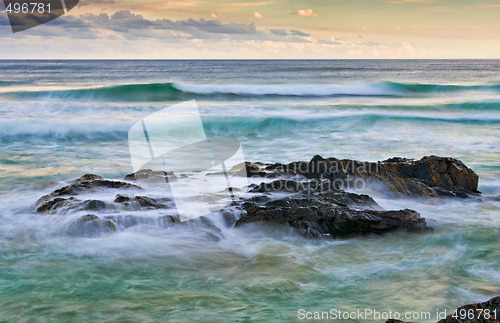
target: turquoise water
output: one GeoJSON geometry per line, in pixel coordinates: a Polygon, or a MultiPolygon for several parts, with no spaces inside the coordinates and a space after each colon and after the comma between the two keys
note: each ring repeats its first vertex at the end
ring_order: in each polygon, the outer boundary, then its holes
{"type": "Polygon", "coordinates": [[[298,321],[298,309],[313,311],[375,309],[379,311],[432,312],[432,317],[417,322],[436,322],[435,311],[451,310],[466,303],[483,301],[500,293],[499,259],[500,203],[495,197],[500,195],[500,61],[64,61],[1,61],[0,82],[0,320],[125,321],[236,321],[298,321]],[[178,102],[196,98],[207,133],[212,136],[234,136],[241,141],[247,161],[284,162],[309,159],[314,155],[375,161],[397,156],[416,158],[432,154],[459,158],[479,174],[483,201],[445,200],[432,202],[389,198],[382,189],[369,187],[367,191],[386,209],[412,208],[421,213],[435,230],[426,234],[398,234],[338,241],[311,241],[286,232],[278,234],[255,227],[236,229],[221,226],[225,239],[219,242],[207,241],[194,231],[175,228],[136,227],[95,238],[76,238],[63,235],[64,216],[33,214],[35,201],[41,196],[87,172],[117,179],[132,171],[127,142],[128,129],[141,118],[178,102]]]}

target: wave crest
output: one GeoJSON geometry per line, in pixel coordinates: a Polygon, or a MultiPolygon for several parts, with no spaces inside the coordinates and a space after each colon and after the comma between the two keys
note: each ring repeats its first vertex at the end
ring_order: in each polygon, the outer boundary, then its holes
{"type": "Polygon", "coordinates": [[[207,98],[256,97],[275,96],[282,97],[330,97],[343,96],[404,97],[421,96],[426,94],[481,90],[500,91],[500,84],[468,85],[447,85],[431,84],[384,82],[332,84],[288,84],[254,85],[202,84],[193,84],[175,82],[167,83],[131,84],[94,88],[48,91],[26,91],[8,92],[1,94],[18,98],[33,98],[99,100],[153,102],[187,100],[199,97],[207,98]]]}

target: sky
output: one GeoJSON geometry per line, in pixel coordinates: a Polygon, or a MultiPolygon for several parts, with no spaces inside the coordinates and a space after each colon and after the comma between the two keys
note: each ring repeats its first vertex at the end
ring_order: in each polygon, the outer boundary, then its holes
{"type": "Polygon", "coordinates": [[[4,5],[0,2],[0,58],[7,59],[194,59],[371,59],[500,58],[500,0],[314,0],[259,0],[255,1],[195,0],[80,0],[78,6],[63,16],[46,24],[19,33],[12,33],[4,5]]]}

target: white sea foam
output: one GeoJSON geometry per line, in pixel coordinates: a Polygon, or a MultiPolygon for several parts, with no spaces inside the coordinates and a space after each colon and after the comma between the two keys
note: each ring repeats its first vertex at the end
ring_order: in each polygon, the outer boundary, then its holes
{"type": "Polygon", "coordinates": [[[399,94],[397,90],[394,90],[384,84],[368,83],[334,84],[323,84],[271,85],[208,85],[180,83],[173,83],[174,87],[186,93],[193,93],[206,95],[215,94],[255,95],[256,96],[268,95],[285,96],[332,96],[336,95],[371,96],[389,96],[399,94]]]}

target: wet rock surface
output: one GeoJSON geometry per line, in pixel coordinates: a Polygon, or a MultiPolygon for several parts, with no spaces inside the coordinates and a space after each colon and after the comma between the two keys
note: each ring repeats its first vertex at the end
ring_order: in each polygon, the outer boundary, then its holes
{"type": "Polygon", "coordinates": [[[89,214],[84,216],[83,216],[78,219],[70,224],[67,230],[67,234],[71,236],[94,237],[105,233],[116,232],[116,226],[112,221],[105,219],[101,219],[97,216],[93,214],[89,214]]]}
{"type": "Polygon", "coordinates": [[[412,210],[384,211],[370,196],[350,193],[314,179],[310,181],[295,182],[290,180],[279,180],[268,183],[263,183],[253,188],[250,192],[268,194],[282,191],[294,194],[283,198],[259,198],[243,203],[242,207],[245,211],[244,215],[234,225],[238,227],[250,223],[254,223],[278,225],[287,225],[294,228],[296,232],[306,237],[317,238],[323,237],[342,238],[359,235],[378,234],[397,230],[414,231],[424,231],[429,229],[426,224],[425,219],[420,217],[418,213],[412,210]]]}
{"type": "MultiPolygon", "coordinates": [[[[368,195],[349,193],[346,189],[351,184],[361,180],[371,180],[384,184],[396,195],[433,198],[441,196],[464,197],[478,194],[478,176],[461,162],[455,159],[431,156],[416,160],[394,158],[381,162],[371,163],[314,156],[310,161],[285,164],[246,163],[246,170],[253,183],[244,197],[220,211],[224,225],[239,228],[249,224],[288,226],[301,235],[312,238],[343,238],[361,235],[386,233],[398,230],[412,232],[420,232],[429,230],[425,220],[415,211],[409,209],[397,210],[384,210],[368,195]]],[[[145,187],[183,178],[185,174],[176,175],[162,171],[142,170],[125,177],[124,181],[107,180],[97,175],[87,174],[67,185],[39,199],[36,205],[36,212],[42,214],[64,214],[80,213],[85,214],[70,225],[69,233],[87,236],[116,231],[143,224],[163,227],[180,226],[199,227],[214,239],[219,239],[223,236],[208,216],[181,223],[175,209],[175,204],[171,198],[152,196],[145,187]],[[156,210],[160,212],[147,213],[156,210]]]]}
{"type": "Polygon", "coordinates": [[[320,156],[314,156],[310,162],[293,162],[288,164],[274,163],[276,164],[247,163],[246,168],[248,176],[255,177],[274,178],[284,176],[302,176],[309,179],[322,179],[334,182],[337,187],[351,188],[356,184],[356,180],[369,180],[385,184],[391,192],[397,195],[416,197],[431,197],[448,196],[465,198],[471,195],[479,195],[478,184],[479,179],[478,175],[459,160],[447,157],[427,156],[419,160],[409,159],[398,157],[379,162],[362,162],[353,160],[330,158],[324,158],[320,156]]]}
{"type": "Polygon", "coordinates": [[[287,225],[294,228],[296,232],[306,237],[317,238],[325,237],[342,238],[359,235],[374,234],[379,234],[397,230],[414,231],[421,231],[428,230],[425,220],[415,211],[409,209],[394,211],[356,210],[345,206],[328,203],[328,199],[301,199],[297,200],[291,199],[273,201],[261,206],[254,203],[248,203],[244,205],[246,214],[236,222],[235,226],[239,227],[245,224],[252,223],[287,225]]]}
{"type": "Polygon", "coordinates": [[[154,171],[150,169],[143,169],[133,173],[129,174],[125,176],[124,180],[131,181],[136,181],[148,183],[158,183],[158,184],[171,182],[177,180],[176,176],[172,172],[158,171],[154,171]]]}
{"type": "Polygon", "coordinates": [[[46,203],[58,197],[65,196],[74,196],[79,195],[85,193],[97,192],[103,189],[117,189],[121,190],[134,189],[141,189],[141,187],[130,183],[119,181],[105,180],[100,176],[93,174],[87,174],[74,181],[69,185],[63,187],[54,191],[51,193],[40,198],[37,203],[38,204],[46,203]]]}

